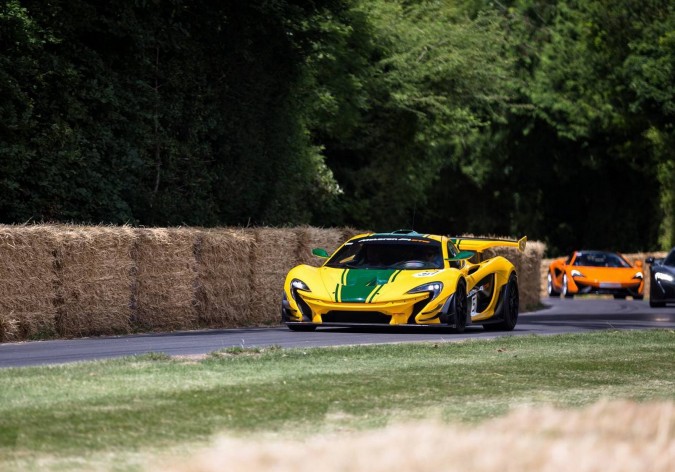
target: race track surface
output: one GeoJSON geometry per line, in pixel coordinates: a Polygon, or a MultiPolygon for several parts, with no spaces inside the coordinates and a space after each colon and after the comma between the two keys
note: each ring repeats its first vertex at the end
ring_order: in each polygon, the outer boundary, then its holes
{"type": "Polygon", "coordinates": [[[543,299],[548,308],[535,312],[521,314],[515,330],[511,332],[486,332],[479,326],[469,326],[464,334],[453,334],[446,329],[426,327],[402,328],[320,328],[314,332],[291,332],[285,327],[192,331],[161,334],[146,334],[122,336],[0,344],[0,367],[14,367],[62,363],[127,356],[156,352],[161,352],[170,355],[200,355],[230,347],[253,347],[278,346],[285,348],[299,348],[325,346],[406,342],[449,342],[462,340],[533,334],[546,335],[608,329],[648,329],[652,328],[675,329],[675,306],[657,309],[650,308],[646,301],[593,299],[543,299]]]}

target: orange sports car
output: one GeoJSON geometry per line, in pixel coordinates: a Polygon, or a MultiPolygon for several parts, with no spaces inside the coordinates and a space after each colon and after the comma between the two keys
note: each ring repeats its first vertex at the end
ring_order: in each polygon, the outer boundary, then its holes
{"type": "Polygon", "coordinates": [[[611,294],[618,299],[624,299],[630,295],[634,299],[639,300],[643,299],[644,281],[644,275],[642,269],[642,261],[636,261],[634,266],[619,253],[600,251],[575,251],[570,256],[556,259],[550,264],[547,279],[547,289],[549,296],[554,297],[561,294],[567,298],[571,298],[576,294],[611,294]]]}

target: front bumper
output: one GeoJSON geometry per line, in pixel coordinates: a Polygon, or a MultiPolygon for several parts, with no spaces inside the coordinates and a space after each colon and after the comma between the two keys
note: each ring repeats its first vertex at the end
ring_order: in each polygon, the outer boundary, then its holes
{"type": "Polygon", "coordinates": [[[442,322],[443,308],[448,297],[441,296],[430,301],[430,293],[423,293],[404,296],[396,300],[373,303],[349,303],[321,300],[296,292],[294,299],[288,299],[285,295],[282,304],[282,320],[286,323],[305,323],[309,324],[342,326],[349,325],[399,325],[420,324],[427,325],[438,324],[442,322]]]}
{"type": "Polygon", "coordinates": [[[573,277],[568,284],[568,292],[575,294],[601,294],[622,295],[639,296],[643,294],[644,284],[643,279],[635,279],[629,282],[608,282],[582,277],[573,277]]]}
{"type": "Polygon", "coordinates": [[[655,280],[653,277],[651,280],[650,299],[670,303],[675,303],[675,282],[670,282],[663,280],[655,280]]]}

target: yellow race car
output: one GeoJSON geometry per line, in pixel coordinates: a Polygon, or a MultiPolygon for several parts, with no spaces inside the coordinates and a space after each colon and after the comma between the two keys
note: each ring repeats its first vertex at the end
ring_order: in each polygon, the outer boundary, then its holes
{"type": "Polygon", "coordinates": [[[328,259],[320,268],[301,264],[290,270],[285,281],[281,312],[282,321],[293,331],[310,331],[319,326],[407,325],[445,326],[456,332],[462,332],[468,324],[481,324],[487,330],[513,330],[518,320],[519,298],[517,277],[514,265],[502,256],[484,257],[484,250],[499,246],[510,246],[524,250],[527,239],[509,240],[453,237],[423,234],[408,230],[400,230],[389,233],[374,233],[358,235],[347,241],[331,256],[323,249],[313,249],[313,255],[328,259]]]}

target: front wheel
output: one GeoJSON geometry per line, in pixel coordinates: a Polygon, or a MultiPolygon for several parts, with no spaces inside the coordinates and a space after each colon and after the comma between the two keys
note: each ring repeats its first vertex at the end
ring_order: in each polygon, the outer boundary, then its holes
{"type": "Polygon", "coordinates": [[[468,306],[465,282],[463,280],[459,280],[456,290],[452,298],[452,302],[448,311],[453,314],[449,319],[450,323],[452,323],[451,328],[454,333],[460,333],[464,332],[467,322],[468,306]]]}
{"type": "Polygon", "coordinates": [[[553,279],[551,274],[549,271],[547,278],[547,292],[550,298],[551,297],[557,297],[560,295],[559,292],[554,289],[553,284],[553,279]]]}
{"type": "Polygon", "coordinates": [[[484,325],[484,329],[488,331],[493,331],[497,330],[506,331],[510,331],[514,329],[517,323],[519,311],[519,292],[516,273],[512,273],[506,286],[500,312],[501,313],[495,314],[503,320],[494,324],[488,324],[484,325]]]}
{"type": "Polygon", "coordinates": [[[565,298],[573,298],[575,294],[570,293],[568,287],[568,281],[567,274],[563,274],[562,287],[562,293],[565,298]]]}
{"type": "Polygon", "coordinates": [[[651,308],[660,308],[665,307],[665,302],[662,302],[654,301],[650,299],[649,304],[651,308]]]}

